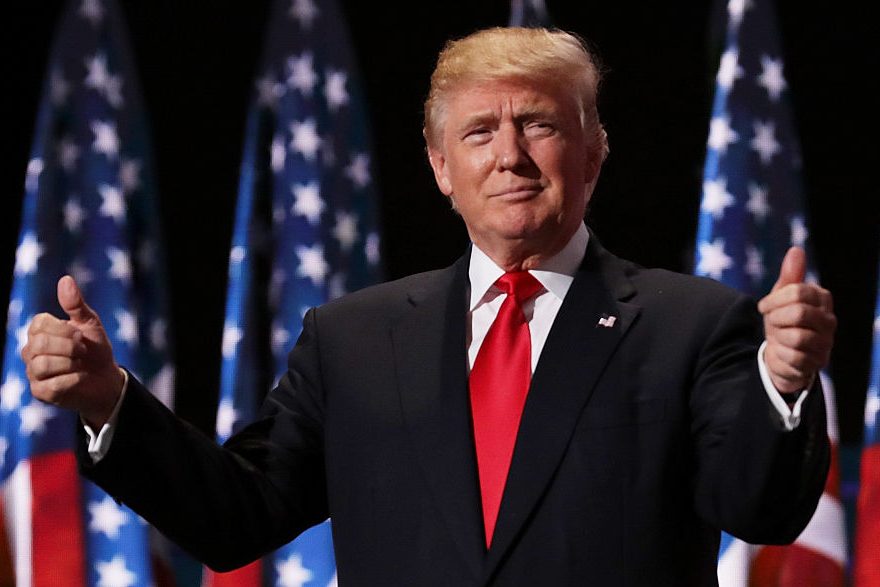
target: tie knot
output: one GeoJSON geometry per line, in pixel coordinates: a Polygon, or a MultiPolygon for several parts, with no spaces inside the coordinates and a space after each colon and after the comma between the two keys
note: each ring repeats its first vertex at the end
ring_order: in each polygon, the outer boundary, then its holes
{"type": "Polygon", "coordinates": [[[516,300],[519,303],[530,298],[543,289],[541,283],[527,271],[517,271],[505,273],[495,283],[495,285],[509,295],[512,295],[516,300]]]}

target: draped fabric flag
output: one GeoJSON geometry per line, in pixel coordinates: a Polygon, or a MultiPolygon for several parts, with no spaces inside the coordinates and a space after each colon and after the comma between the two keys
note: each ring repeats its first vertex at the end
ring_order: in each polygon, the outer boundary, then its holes
{"type": "Polygon", "coordinates": [[[880,587],[880,285],[878,285],[876,312],[874,324],[872,363],[865,408],[865,420],[864,447],[861,458],[860,485],[857,507],[854,574],[854,585],[858,587],[880,587]]]}
{"type": "Polygon", "coordinates": [[[28,324],[35,314],[46,310],[64,318],[56,299],[56,281],[65,273],[73,274],[93,308],[102,316],[117,359],[150,385],[165,403],[171,403],[173,372],[165,339],[164,296],[158,226],[150,174],[146,130],[121,15],[111,0],[83,0],[66,4],[51,52],[26,179],[21,228],[15,259],[0,390],[0,477],[3,509],[17,586],[150,586],[156,582],[151,566],[150,530],[139,517],[77,474],[73,453],[78,416],[33,400],[19,353],[26,341],[28,324]]]}
{"type": "MultiPolygon", "coordinates": [[[[307,309],[380,280],[378,225],[367,119],[359,80],[343,14],[335,2],[306,0],[274,1],[261,69],[248,119],[230,263],[222,354],[221,390],[217,414],[217,435],[220,443],[253,419],[265,391],[286,370],[286,356],[300,332],[302,316],[307,309]]],[[[231,573],[206,573],[204,584],[209,587],[268,585],[325,586],[337,583],[329,521],[310,530],[269,557],[231,573]]]]}
{"type": "MultiPolygon", "coordinates": [[[[755,1],[731,0],[727,6],[726,42],[718,71],[705,165],[698,229],[695,273],[708,276],[758,298],[771,291],[785,253],[790,245],[809,247],[801,181],[801,158],[787,95],[773,3],[766,0],[755,1]]],[[[837,461],[837,430],[833,386],[823,372],[822,379],[828,409],[828,428],[833,447],[832,467],[817,511],[806,529],[791,547],[753,547],[723,533],[719,561],[719,580],[722,587],[745,585],[835,586],[844,584],[847,552],[843,511],[839,495],[839,477],[837,461]]],[[[808,279],[815,280],[815,272],[809,271],[808,279]]]]}
{"type": "Polygon", "coordinates": [[[508,25],[512,27],[547,27],[551,25],[550,19],[545,4],[544,0],[511,0],[511,4],[510,15],[508,25]]]}

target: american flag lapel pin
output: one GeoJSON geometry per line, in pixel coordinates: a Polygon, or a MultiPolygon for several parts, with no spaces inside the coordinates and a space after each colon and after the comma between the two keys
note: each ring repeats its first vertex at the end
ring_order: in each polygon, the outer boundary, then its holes
{"type": "Polygon", "coordinates": [[[616,316],[606,314],[602,314],[599,318],[596,326],[599,327],[599,326],[607,328],[612,328],[617,320],[616,316]]]}

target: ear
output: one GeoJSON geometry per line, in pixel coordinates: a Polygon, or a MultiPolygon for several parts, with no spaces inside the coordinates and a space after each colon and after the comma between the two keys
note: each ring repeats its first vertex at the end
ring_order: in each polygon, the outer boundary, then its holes
{"type": "Polygon", "coordinates": [[[447,196],[451,196],[453,191],[451,181],[448,174],[447,162],[442,152],[438,149],[429,146],[427,150],[429,161],[434,173],[435,180],[441,192],[447,196]]]}

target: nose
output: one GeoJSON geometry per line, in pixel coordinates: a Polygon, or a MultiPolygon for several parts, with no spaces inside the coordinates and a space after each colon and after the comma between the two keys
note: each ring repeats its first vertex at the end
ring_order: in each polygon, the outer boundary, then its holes
{"type": "Polygon", "coordinates": [[[523,166],[529,161],[529,157],[524,147],[523,138],[516,128],[512,125],[503,125],[497,132],[494,140],[496,169],[499,171],[514,170],[523,166]]]}

